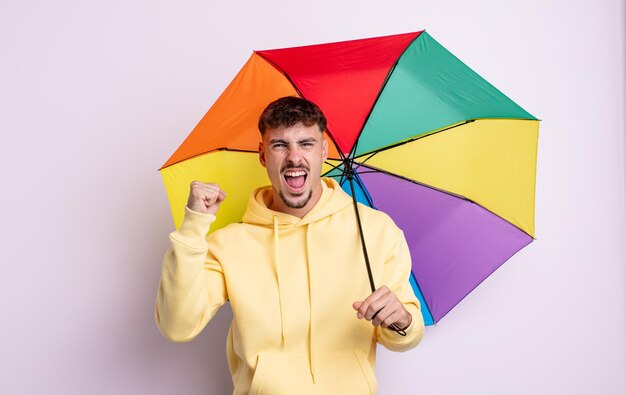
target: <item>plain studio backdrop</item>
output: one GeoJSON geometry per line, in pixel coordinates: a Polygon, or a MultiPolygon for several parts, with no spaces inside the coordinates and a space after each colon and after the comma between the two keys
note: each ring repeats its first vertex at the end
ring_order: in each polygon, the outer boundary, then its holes
{"type": "Polygon", "coordinates": [[[434,327],[428,327],[421,345],[405,353],[392,353],[379,346],[377,374],[381,394],[626,394],[625,155],[625,5],[619,0],[541,1],[308,1],[220,2],[198,1],[0,1],[0,163],[2,220],[0,290],[0,394],[226,394],[233,391],[224,348],[231,312],[227,304],[193,343],[173,344],[162,338],[155,324],[153,310],[162,261],[173,223],[158,169],[176,149],[255,50],[346,40],[427,29],[435,39],[528,111],[541,119],[537,170],[536,240],[511,258],[434,327]]]}

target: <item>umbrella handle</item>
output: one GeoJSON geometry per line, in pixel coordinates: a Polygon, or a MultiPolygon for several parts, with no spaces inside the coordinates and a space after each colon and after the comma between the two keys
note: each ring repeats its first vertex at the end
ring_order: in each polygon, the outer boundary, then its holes
{"type": "Polygon", "coordinates": [[[390,329],[391,328],[395,331],[402,336],[406,336],[406,331],[404,329],[400,329],[395,323],[391,325],[390,324],[390,329]]]}
{"type": "MultiPolygon", "coordinates": [[[[404,329],[400,329],[395,323],[389,326],[389,329],[391,329],[395,331],[399,334],[403,336],[406,336],[406,332],[404,329]]],[[[382,309],[381,309],[375,313],[372,317],[371,319],[373,320],[376,316],[382,309]]]]}

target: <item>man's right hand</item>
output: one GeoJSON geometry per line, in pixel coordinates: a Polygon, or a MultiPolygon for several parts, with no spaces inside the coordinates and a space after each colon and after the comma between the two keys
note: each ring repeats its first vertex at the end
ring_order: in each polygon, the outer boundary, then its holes
{"type": "Polygon", "coordinates": [[[187,207],[193,211],[194,211],[206,214],[211,214],[215,215],[220,205],[226,198],[226,193],[222,190],[221,190],[217,184],[209,183],[204,183],[197,181],[192,181],[190,185],[190,190],[187,207]]]}

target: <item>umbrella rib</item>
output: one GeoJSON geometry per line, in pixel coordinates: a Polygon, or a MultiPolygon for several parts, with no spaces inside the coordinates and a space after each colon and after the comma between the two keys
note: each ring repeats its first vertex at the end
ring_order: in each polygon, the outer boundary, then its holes
{"type": "Polygon", "coordinates": [[[333,168],[324,173],[324,176],[329,177],[340,177],[339,183],[341,186],[344,181],[344,179],[345,171],[342,170],[340,174],[336,175],[328,175],[328,173],[332,172],[332,171],[337,169],[341,166],[344,165],[344,162],[338,163],[340,164],[334,165],[332,164],[327,161],[324,162],[333,168]]]}
{"type": "Polygon", "coordinates": [[[422,30],[406,47],[398,57],[390,69],[369,111],[365,119],[357,136],[354,144],[350,154],[352,157],[356,155],[356,153],[358,142],[363,131],[382,93],[399,62],[399,61],[406,52],[411,45],[420,37],[424,30],[422,30]]]}
{"type": "MultiPolygon", "coordinates": [[[[496,213],[479,203],[465,196],[440,188],[417,181],[385,170],[371,165],[363,165],[363,167],[369,168],[371,173],[381,173],[407,181],[439,192],[444,193],[449,195],[469,202],[478,206],[501,219],[512,226],[513,226],[523,233],[527,235],[536,240],[536,238],[531,235],[527,232],[518,226],[496,213]]],[[[365,174],[365,172],[361,172],[358,174],[365,174]]]]}
{"type": "Polygon", "coordinates": [[[226,147],[218,147],[220,148],[215,148],[208,151],[196,154],[186,158],[180,160],[167,166],[168,167],[161,167],[158,171],[162,170],[166,168],[170,167],[183,162],[184,161],[198,157],[207,154],[219,151],[241,152],[242,153],[258,153],[258,151],[251,150],[237,149],[230,148],[226,147]]]}
{"type": "MultiPolygon", "coordinates": [[[[405,140],[386,146],[370,151],[366,152],[354,157],[359,158],[367,155],[371,155],[369,157],[359,163],[363,163],[368,160],[373,156],[378,153],[424,138],[452,129],[474,122],[478,120],[501,119],[519,120],[520,121],[528,120],[530,119],[518,118],[472,118],[443,128],[441,129],[421,134],[419,136],[415,137],[405,140]]],[[[534,119],[529,121],[535,121],[534,119]]]]}
{"type": "MultiPolygon", "coordinates": [[[[362,190],[365,197],[369,206],[373,208],[374,207],[373,202],[370,197],[363,184],[359,177],[357,177],[355,176],[354,178],[361,189],[362,190]]],[[[355,175],[357,174],[355,170],[355,175]]]]}
{"type": "Polygon", "coordinates": [[[369,155],[368,157],[357,163],[363,164],[377,154],[381,152],[401,146],[415,141],[424,138],[443,132],[449,130],[471,123],[475,121],[475,119],[471,119],[433,132],[427,133],[422,134],[416,137],[383,147],[379,149],[360,155],[359,157],[369,155]]]}
{"type": "Polygon", "coordinates": [[[379,173],[379,171],[377,170],[370,170],[366,171],[361,171],[357,172],[355,171],[356,174],[362,174],[375,173],[379,173]]]}
{"type": "Polygon", "coordinates": [[[327,161],[325,161],[326,164],[332,167],[331,169],[326,172],[327,173],[328,173],[334,170],[339,168],[343,163],[343,162],[340,163],[336,165],[334,165],[327,161]]]}
{"type": "MultiPolygon", "coordinates": [[[[331,166],[331,169],[324,173],[327,174],[337,169],[341,166],[343,166],[343,170],[342,170],[341,174],[335,175],[330,175],[330,177],[340,177],[339,184],[342,185],[346,178],[349,179],[349,177],[346,177],[347,170],[349,167],[352,168],[352,164],[354,161],[349,162],[345,160],[337,165],[332,164],[327,161],[324,162],[330,166],[331,166]]],[[[355,177],[356,181],[358,185],[364,193],[367,202],[370,207],[374,207],[373,203],[362,182],[358,177],[355,177]]],[[[355,168],[353,168],[352,173],[357,175],[356,169],[360,168],[360,164],[355,168]]],[[[357,174],[362,174],[361,172],[357,174]]]]}

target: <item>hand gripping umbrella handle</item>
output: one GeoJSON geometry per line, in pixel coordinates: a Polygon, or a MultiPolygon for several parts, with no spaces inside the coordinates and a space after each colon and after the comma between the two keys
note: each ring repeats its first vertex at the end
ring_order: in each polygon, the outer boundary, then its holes
{"type": "MultiPolygon", "coordinates": [[[[350,184],[352,195],[360,237],[363,253],[366,265],[371,289],[372,293],[376,290],[371,270],[367,249],[365,242],[356,198],[355,193],[354,185],[353,184],[354,172],[351,167],[351,166],[346,163],[344,166],[344,173],[350,184]]],[[[388,327],[393,330],[402,336],[406,336],[406,332],[404,329],[400,329],[395,323],[388,327]]],[[[372,319],[380,312],[380,310],[375,313],[372,319]]]]}

